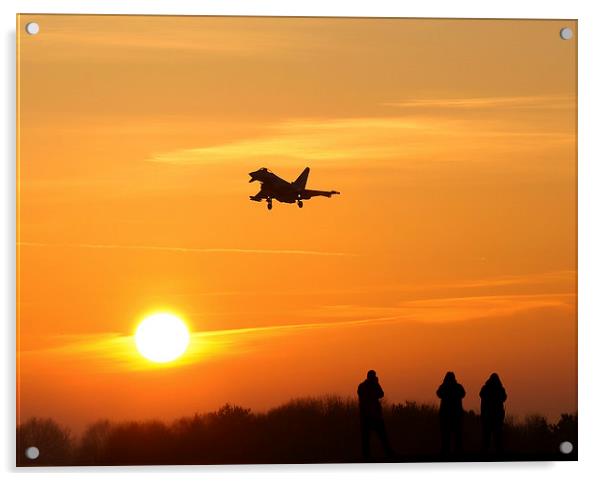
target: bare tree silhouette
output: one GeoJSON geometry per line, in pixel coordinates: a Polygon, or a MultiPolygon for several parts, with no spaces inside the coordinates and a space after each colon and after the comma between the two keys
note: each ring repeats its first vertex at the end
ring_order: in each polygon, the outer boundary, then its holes
{"type": "Polygon", "coordinates": [[[17,464],[21,466],[51,466],[72,464],[74,456],[74,444],[69,430],[59,426],[56,422],[51,419],[32,418],[23,424],[17,427],[17,464]],[[39,451],[39,458],[32,460],[26,456],[26,450],[30,447],[36,447],[39,451]]]}
{"type": "MultiPolygon", "coordinates": [[[[265,412],[255,412],[239,406],[228,404],[216,411],[182,418],[170,423],[156,421],[140,422],[120,422],[100,421],[89,426],[77,440],[68,431],[51,420],[31,419],[17,428],[17,464],[21,466],[47,465],[232,464],[357,462],[363,461],[360,442],[359,409],[355,398],[325,397],[295,399],[265,412]],[[31,461],[24,457],[25,449],[31,444],[40,448],[40,459],[31,461]]],[[[533,415],[520,424],[509,418],[505,422],[505,452],[483,458],[481,448],[481,424],[479,414],[468,410],[464,415],[464,454],[452,460],[556,460],[577,459],[577,415],[563,414],[557,424],[550,424],[543,416],[533,415]],[[576,449],[569,455],[562,454],[558,448],[562,441],[571,441],[576,449]]],[[[398,461],[441,461],[438,408],[432,405],[408,402],[397,404],[382,404],[384,421],[387,425],[391,444],[396,452],[398,461]]],[[[382,447],[378,445],[372,457],[377,461],[390,461],[382,447]]]]}

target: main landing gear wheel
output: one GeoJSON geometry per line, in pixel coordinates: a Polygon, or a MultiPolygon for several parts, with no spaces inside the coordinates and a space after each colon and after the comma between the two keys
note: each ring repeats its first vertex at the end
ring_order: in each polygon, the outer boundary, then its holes
{"type": "Polygon", "coordinates": [[[299,208],[302,208],[303,206],[303,202],[302,200],[298,200],[297,203],[299,208]]]}

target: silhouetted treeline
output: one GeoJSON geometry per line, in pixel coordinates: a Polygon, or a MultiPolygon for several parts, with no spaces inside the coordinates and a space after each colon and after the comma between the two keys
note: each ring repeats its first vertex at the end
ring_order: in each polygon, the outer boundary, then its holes
{"type": "MultiPolygon", "coordinates": [[[[170,424],[155,421],[141,422],[118,422],[100,421],[92,425],[77,439],[51,419],[31,419],[17,428],[17,464],[21,466],[46,465],[231,464],[355,462],[362,462],[358,406],[356,400],[334,397],[297,399],[263,413],[255,413],[248,409],[227,404],[217,411],[180,419],[170,424]],[[37,460],[28,460],[24,455],[28,446],[37,446],[41,453],[37,460]]],[[[505,453],[485,456],[481,454],[481,427],[479,415],[469,410],[464,417],[464,454],[455,460],[556,460],[577,459],[577,415],[563,414],[557,424],[550,424],[544,417],[533,415],[518,423],[508,418],[503,429],[505,453]],[[560,453],[559,444],[569,440],[575,448],[570,455],[560,453]]],[[[435,406],[407,402],[403,404],[384,404],[383,411],[391,445],[396,454],[395,461],[435,461],[440,459],[440,438],[438,410],[435,406]]],[[[386,459],[375,442],[375,461],[386,459]]]]}

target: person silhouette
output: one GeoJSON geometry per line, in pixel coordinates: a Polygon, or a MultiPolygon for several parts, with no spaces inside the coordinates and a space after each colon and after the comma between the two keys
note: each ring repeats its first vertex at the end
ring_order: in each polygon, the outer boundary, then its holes
{"type": "Polygon", "coordinates": [[[488,452],[492,437],[495,449],[498,453],[502,451],[502,434],[505,415],[504,403],[508,397],[497,373],[492,373],[481,389],[479,395],[481,399],[481,417],[482,433],[483,451],[488,452]]]}
{"type": "Polygon", "coordinates": [[[359,402],[362,452],[364,459],[368,460],[371,458],[370,447],[370,435],[373,430],[380,440],[388,458],[392,456],[392,452],[385,427],[380,400],[384,397],[384,391],[380,385],[375,370],[369,370],[367,374],[367,378],[359,384],[357,391],[359,402]]]}
{"type": "Polygon", "coordinates": [[[454,373],[450,371],[446,373],[442,383],[436,391],[437,396],[441,399],[440,405],[439,416],[441,435],[441,441],[442,453],[445,455],[450,452],[451,441],[453,436],[455,441],[454,446],[456,452],[461,452],[462,448],[462,431],[463,411],[462,400],[465,396],[465,391],[462,385],[457,382],[454,373]]]}

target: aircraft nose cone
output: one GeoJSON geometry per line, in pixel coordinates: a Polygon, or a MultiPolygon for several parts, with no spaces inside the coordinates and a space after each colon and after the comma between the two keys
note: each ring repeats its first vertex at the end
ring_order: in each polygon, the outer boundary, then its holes
{"type": "Polygon", "coordinates": [[[261,169],[249,173],[251,180],[248,182],[258,181],[263,182],[263,180],[267,171],[267,169],[265,168],[261,168],[261,169]]]}

